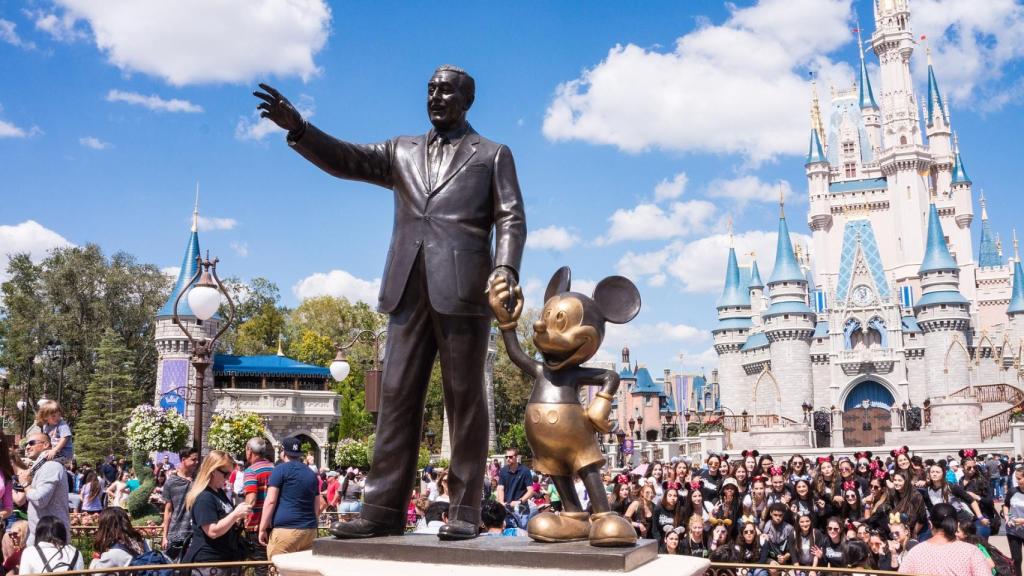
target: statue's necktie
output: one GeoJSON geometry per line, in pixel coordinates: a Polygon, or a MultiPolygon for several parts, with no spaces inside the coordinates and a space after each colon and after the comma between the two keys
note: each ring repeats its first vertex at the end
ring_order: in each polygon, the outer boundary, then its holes
{"type": "Polygon", "coordinates": [[[432,191],[437,184],[440,176],[440,172],[443,165],[447,146],[449,142],[447,137],[443,135],[438,135],[431,143],[430,147],[429,178],[430,191],[432,191]]]}

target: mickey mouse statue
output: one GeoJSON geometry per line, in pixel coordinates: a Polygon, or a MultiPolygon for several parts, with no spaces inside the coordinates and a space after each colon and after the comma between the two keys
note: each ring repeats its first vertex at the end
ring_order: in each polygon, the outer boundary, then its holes
{"type": "Polygon", "coordinates": [[[526,408],[525,430],[534,458],[535,470],[550,475],[562,499],[564,511],[559,514],[544,512],[532,518],[527,525],[528,536],[539,542],[564,542],[588,539],[591,545],[605,547],[634,545],[637,537],[631,524],[611,510],[600,475],[605,460],[598,446],[595,433],[609,433],[615,424],[609,420],[612,401],[620,383],[616,371],[579,366],[596,354],[603,340],[606,322],[622,324],[630,321],[639,313],[641,301],[638,290],[630,280],[620,276],[611,276],[597,283],[592,297],[570,291],[571,271],[563,266],[552,276],[545,293],[545,302],[540,318],[534,325],[534,342],[544,361],[538,362],[523,351],[517,338],[516,329],[523,305],[522,291],[517,285],[513,292],[501,277],[493,279],[489,292],[489,303],[497,318],[510,359],[523,371],[534,379],[532,394],[526,408]],[[591,498],[592,515],[584,511],[574,488],[573,474],[581,478],[591,498]],[[602,386],[585,411],[579,401],[578,386],[602,386]]]}

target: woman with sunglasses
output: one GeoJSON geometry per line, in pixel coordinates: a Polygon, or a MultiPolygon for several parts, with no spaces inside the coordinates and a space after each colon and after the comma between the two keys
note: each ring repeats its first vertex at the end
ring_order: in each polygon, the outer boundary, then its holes
{"type": "Polygon", "coordinates": [[[845,542],[845,533],[843,522],[840,518],[834,516],[827,519],[825,526],[825,536],[821,545],[816,548],[812,548],[812,552],[818,559],[818,566],[824,566],[841,567],[845,566],[843,555],[843,545],[845,542]]]}
{"type": "Polygon", "coordinates": [[[810,481],[811,477],[807,469],[805,460],[800,454],[794,454],[791,457],[787,465],[787,483],[791,486],[798,480],[805,480],[810,481]]]}
{"type": "Polygon", "coordinates": [[[875,470],[869,482],[870,495],[864,499],[864,505],[867,512],[867,518],[866,523],[874,529],[881,530],[887,526],[889,515],[893,511],[895,504],[895,496],[889,488],[888,482],[890,477],[888,473],[882,470],[875,470]]]}
{"type": "Polygon", "coordinates": [[[718,498],[721,485],[724,478],[721,469],[723,462],[722,457],[716,454],[711,454],[706,458],[707,469],[701,472],[699,479],[701,484],[700,489],[703,494],[704,500],[710,502],[718,498]]]}
{"type": "MultiPolygon", "coordinates": [[[[768,564],[767,554],[768,550],[763,544],[763,537],[759,532],[756,519],[752,516],[743,516],[741,520],[739,535],[734,546],[737,562],[747,564],[768,564]]],[[[761,569],[754,569],[748,572],[748,576],[768,576],[767,570],[761,569]]]]}
{"type": "Polygon", "coordinates": [[[233,508],[224,490],[224,485],[234,466],[233,460],[223,451],[213,450],[204,459],[185,498],[185,505],[191,516],[192,526],[192,537],[188,548],[183,557],[182,562],[217,562],[241,560],[241,548],[235,524],[242,521],[251,510],[251,506],[244,501],[233,508]]]}
{"type": "Polygon", "coordinates": [[[654,520],[655,516],[654,503],[654,488],[648,482],[640,490],[640,498],[632,502],[626,512],[623,516],[631,522],[639,537],[649,539],[656,538],[654,534],[654,520]]]}
{"type": "MultiPolygon", "coordinates": [[[[977,503],[982,515],[975,518],[975,527],[976,535],[982,542],[987,543],[989,537],[993,531],[993,521],[997,518],[991,494],[991,481],[982,471],[976,458],[976,451],[960,450],[963,455],[962,466],[964,475],[960,481],[960,485],[971,499],[977,503]],[[989,523],[982,523],[982,519],[986,519],[989,523]]],[[[998,531],[998,524],[995,524],[995,531],[998,531]]]]}
{"type": "Polygon", "coordinates": [[[845,521],[854,522],[861,522],[864,518],[864,507],[856,483],[851,481],[845,481],[842,486],[842,492],[843,502],[839,509],[839,517],[845,521]]]}

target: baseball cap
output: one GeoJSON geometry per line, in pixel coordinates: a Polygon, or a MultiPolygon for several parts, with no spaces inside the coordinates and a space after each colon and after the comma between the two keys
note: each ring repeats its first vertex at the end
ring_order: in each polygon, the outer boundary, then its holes
{"type": "Polygon", "coordinates": [[[291,457],[299,457],[304,456],[301,447],[301,440],[297,437],[291,436],[293,437],[287,437],[282,440],[282,449],[285,454],[291,457]]]}

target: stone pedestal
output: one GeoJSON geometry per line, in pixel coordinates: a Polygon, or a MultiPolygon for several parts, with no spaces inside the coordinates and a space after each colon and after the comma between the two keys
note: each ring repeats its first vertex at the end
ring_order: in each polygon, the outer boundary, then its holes
{"type": "Polygon", "coordinates": [[[931,404],[930,412],[931,416],[929,429],[933,432],[960,432],[971,426],[973,431],[977,429],[981,416],[982,406],[974,398],[967,398],[947,397],[931,404]]]}
{"type": "Polygon", "coordinates": [[[703,574],[709,565],[707,560],[682,556],[658,556],[656,543],[652,540],[642,540],[640,544],[627,548],[596,548],[585,542],[555,544],[541,544],[524,537],[483,536],[469,541],[443,542],[433,535],[406,535],[355,541],[347,541],[325,538],[317,540],[312,551],[275,556],[274,561],[280,576],[347,576],[351,574],[397,574],[473,576],[483,573],[493,576],[513,575],[527,576],[531,574],[567,571],[580,576],[627,572],[637,576],[695,576],[703,574]]]}
{"type": "Polygon", "coordinates": [[[1013,455],[1024,454],[1024,422],[1010,422],[1011,439],[1013,448],[1013,455]]]}
{"type": "Polygon", "coordinates": [[[702,456],[706,459],[707,455],[711,453],[722,454],[725,450],[725,432],[706,432],[700,434],[699,437],[702,442],[702,456]]]}

